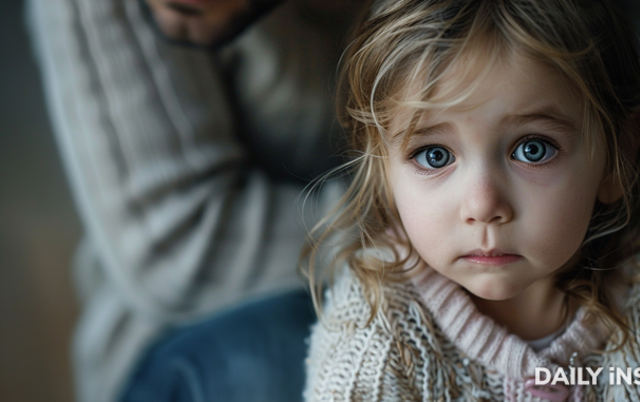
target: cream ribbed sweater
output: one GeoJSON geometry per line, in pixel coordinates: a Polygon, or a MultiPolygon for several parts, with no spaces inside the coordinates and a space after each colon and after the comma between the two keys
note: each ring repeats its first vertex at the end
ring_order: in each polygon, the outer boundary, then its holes
{"type": "MultiPolygon", "coordinates": [[[[480,313],[466,293],[456,284],[426,267],[424,273],[405,283],[385,286],[383,307],[371,323],[367,325],[370,309],[358,280],[349,273],[342,274],[327,295],[323,322],[314,326],[307,365],[308,377],[305,395],[307,401],[380,401],[489,400],[540,401],[539,392],[525,385],[526,380],[534,377],[534,367],[547,367],[554,373],[557,366],[568,367],[572,353],[578,353],[574,366],[604,367],[596,386],[571,386],[569,400],[640,400],[640,390],[633,385],[608,385],[608,367],[639,367],[639,350],[635,342],[629,342],[622,350],[602,355],[591,354],[590,349],[605,345],[607,333],[602,327],[585,325],[583,310],[579,311],[564,333],[553,341],[550,346],[536,353],[523,341],[480,313]]],[[[637,340],[640,314],[640,288],[636,285],[630,291],[624,308],[637,340]]]]}
{"type": "Polygon", "coordinates": [[[324,186],[318,195],[319,208],[308,207],[300,217],[298,200],[307,180],[342,160],[331,156],[340,131],[334,116],[333,83],[344,37],[334,21],[339,17],[343,31],[348,23],[347,12],[326,13],[329,4],[342,10],[349,0],[322,1],[298,0],[287,2],[222,50],[212,54],[170,45],[158,36],[144,18],[137,0],[26,0],[30,31],[42,75],[56,138],[86,233],[74,264],[82,311],[72,346],[78,402],[112,402],[137,359],[166,329],[198,318],[248,298],[305,286],[295,270],[307,230],[323,214],[322,205],[333,205],[341,190],[335,186],[324,186]]]}

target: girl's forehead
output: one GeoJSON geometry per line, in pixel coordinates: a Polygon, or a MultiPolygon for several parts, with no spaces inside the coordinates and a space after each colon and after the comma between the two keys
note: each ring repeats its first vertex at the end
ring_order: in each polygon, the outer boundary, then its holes
{"type": "Polygon", "coordinates": [[[430,82],[428,77],[420,77],[400,86],[400,100],[397,104],[397,110],[390,122],[390,130],[394,135],[407,130],[412,123],[420,126],[437,123],[457,116],[475,117],[484,122],[497,123],[515,116],[524,116],[538,114],[553,115],[580,128],[583,118],[582,96],[569,79],[548,64],[520,52],[513,51],[498,57],[484,56],[477,51],[463,56],[449,64],[436,78],[437,82],[430,82]]]}

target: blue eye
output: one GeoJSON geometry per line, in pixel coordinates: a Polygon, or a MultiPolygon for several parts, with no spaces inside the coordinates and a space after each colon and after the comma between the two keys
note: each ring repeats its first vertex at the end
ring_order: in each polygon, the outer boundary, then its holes
{"type": "Polygon", "coordinates": [[[516,160],[528,163],[538,163],[543,162],[555,155],[557,151],[552,145],[542,140],[536,139],[531,139],[521,142],[511,156],[516,160]]]}
{"type": "Polygon", "coordinates": [[[428,169],[439,169],[444,167],[452,163],[455,159],[453,155],[446,149],[442,147],[438,146],[433,146],[422,150],[414,156],[417,163],[424,167],[428,169]]]}

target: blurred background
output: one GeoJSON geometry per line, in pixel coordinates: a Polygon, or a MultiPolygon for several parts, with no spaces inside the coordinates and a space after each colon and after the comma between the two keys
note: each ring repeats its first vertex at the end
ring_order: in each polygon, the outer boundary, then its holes
{"type": "Polygon", "coordinates": [[[44,402],[73,401],[72,394],[69,349],[73,324],[77,314],[77,304],[71,287],[70,260],[80,234],[80,225],[76,216],[50,127],[44,103],[38,71],[34,61],[24,23],[22,0],[1,0],[0,6],[0,402],[44,402]]]}
{"type": "MultiPolygon", "coordinates": [[[[71,368],[69,352],[73,326],[79,309],[71,285],[70,261],[80,234],[80,228],[51,131],[42,93],[39,74],[33,57],[24,23],[22,0],[0,0],[0,118],[0,402],[65,402],[73,400],[71,368]]],[[[638,0],[623,0],[639,9],[638,0]]]]}

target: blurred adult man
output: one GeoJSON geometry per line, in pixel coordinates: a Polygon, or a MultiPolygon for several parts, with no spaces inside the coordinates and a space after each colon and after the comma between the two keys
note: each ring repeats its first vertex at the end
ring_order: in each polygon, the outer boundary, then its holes
{"type": "MultiPolygon", "coordinates": [[[[299,250],[306,233],[301,221],[314,221],[308,213],[300,218],[296,201],[306,181],[335,164],[330,145],[338,128],[334,120],[332,95],[335,69],[352,12],[351,1],[290,0],[266,16],[276,1],[239,0],[28,0],[28,14],[33,40],[40,63],[57,140],[86,233],[73,264],[83,309],[73,345],[79,401],[112,401],[118,398],[144,353],[166,331],[199,319],[242,301],[279,293],[277,306],[288,306],[287,292],[301,288],[303,282],[295,272],[299,250]]],[[[329,184],[320,195],[320,205],[330,204],[339,190],[329,184]]],[[[126,398],[144,397],[146,391],[132,388],[126,398]]],[[[215,320],[214,333],[230,322],[215,320]]],[[[310,313],[302,312],[301,325],[308,325],[310,313]]],[[[291,300],[305,303],[297,292],[291,300]]],[[[143,370],[135,378],[146,378],[143,370]]]]}

